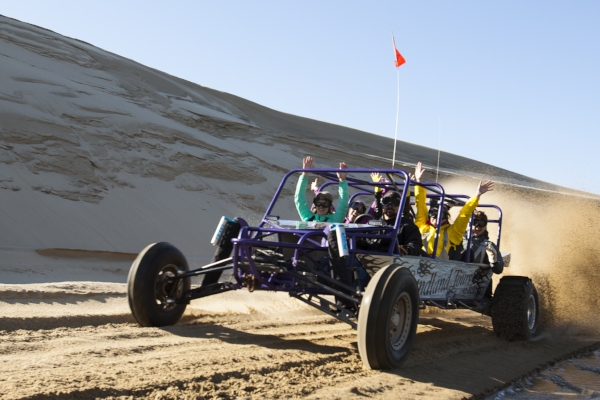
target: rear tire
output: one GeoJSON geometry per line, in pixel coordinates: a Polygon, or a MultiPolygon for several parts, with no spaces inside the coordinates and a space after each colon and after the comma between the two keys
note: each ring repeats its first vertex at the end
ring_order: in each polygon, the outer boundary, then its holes
{"type": "Polygon", "coordinates": [[[395,263],[380,270],[371,278],[362,300],[358,318],[358,344],[359,352],[365,366],[371,369],[391,369],[400,367],[407,358],[416,333],[419,311],[419,296],[417,283],[411,272],[395,263]]]}
{"type": "Polygon", "coordinates": [[[499,337],[509,340],[529,340],[538,334],[539,320],[539,301],[537,291],[532,281],[528,277],[512,276],[508,276],[501,279],[494,293],[492,305],[492,323],[494,331],[499,337]]]}
{"type": "Polygon", "coordinates": [[[188,271],[189,267],[183,254],[175,247],[169,243],[162,242],[148,245],[138,256],[133,263],[128,276],[127,293],[129,305],[133,316],[140,325],[147,327],[173,325],[180,319],[186,308],[186,304],[177,304],[173,301],[181,298],[186,291],[190,289],[190,279],[169,280],[169,278],[176,276],[178,271],[188,271]]]}

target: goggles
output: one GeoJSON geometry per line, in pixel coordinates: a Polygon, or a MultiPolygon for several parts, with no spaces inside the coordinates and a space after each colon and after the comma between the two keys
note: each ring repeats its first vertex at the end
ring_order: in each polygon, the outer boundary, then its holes
{"type": "Polygon", "coordinates": [[[362,209],[366,208],[366,206],[362,203],[358,202],[354,202],[350,205],[350,209],[351,208],[355,210],[360,211],[362,209]]]}
{"type": "Polygon", "coordinates": [[[331,202],[325,199],[319,199],[315,198],[313,202],[313,204],[317,207],[329,208],[331,206],[331,202]]]}
{"type": "Polygon", "coordinates": [[[487,224],[485,221],[479,220],[474,220],[473,223],[474,226],[482,228],[485,228],[487,224]]]}
{"type": "Polygon", "coordinates": [[[400,198],[390,196],[388,197],[383,197],[381,201],[383,206],[386,206],[391,205],[395,207],[398,207],[400,204],[400,198]]]}
{"type": "MultiPolygon", "coordinates": [[[[439,209],[437,208],[433,208],[429,210],[429,218],[433,218],[437,219],[439,211],[439,209]]],[[[449,213],[447,209],[445,207],[442,211],[442,219],[448,219],[449,217],[449,213]]]]}

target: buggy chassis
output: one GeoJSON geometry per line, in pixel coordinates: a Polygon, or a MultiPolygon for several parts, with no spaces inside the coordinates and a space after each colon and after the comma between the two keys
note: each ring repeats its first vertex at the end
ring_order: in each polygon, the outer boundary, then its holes
{"type": "MultiPolygon", "coordinates": [[[[404,207],[412,209],[411,196],[416,185],[424,186],[430,204],[463,205],[468,196],[446,193],[441,185],[433,182],[419,183],[410,179],[405,171],[398,169],[346,169],[351,202],[360,196],[372,199],[376,187],[396,190],[403,193],[397,218],[393,226],[384,225],[374,219],[365,223],[337,224],[282,219],[273,213],[275,205],[289,179],[304,171],[325,180],[320,189],[338,185],[335,169],[295,169],[284,176],[260,223],[251,227],[242,217],[220,226],[215,234],[222,233],[218,249],[232,248],[232,252],[221,251],[217,261],[190,271],[185,256],[172,244],[165,242],[151,244],[141,252],[133,263],[128,276],[127,293],[131,312],[141,326],[163,326],[176,324],[191,300],[239,289],[281,291],[357,329],[359,353],[367,368],[382,369],[399,367],[407,357],[416,332],[419,310],[431,306],[443,309],[468,309],[491,316],[494,330],[500,336],[510,339],[529,339],[538,332],[539,304],[536,289],[529,278],[512,276],[502,278],[492,297],[491,292],[492,271],[490,265],[459,261],[441,260],[433,257],[400,256],[397,238],[404,207]],[[327,233],[331,225],[344,226],[348,244],[347,271],[351,285],[332,277],[327,262],[327,233]],[[390,244],[386,252],[360,249],[357,245],[361,240],[388,240],[390,244]],[[387,182],[372,183],[368,176],[373,171],[387,177],[387,182]],[[211,280],[205,277],[201,285],[191,288],[191,277],[212,275],[211,280]],[[362,287],[359,277],[361,267],[371,277],[366,287],[362,287]],[[224,271],[232,273],[227,281],[218,279],[224,271]]],[[[497,244],[499,248],[503,212],[494,204],[479,204],[479,208],[485,207],[497,210],[498,218],[487,221],[497,226],[497,244]]],[[[434,249],[441,239],[436,231],[434,249]]],[[[441,221],[441,212],[436,223],[438,233],[441,221]]],[[[472,241],[468,228],[468,247],[472,241]]]]}

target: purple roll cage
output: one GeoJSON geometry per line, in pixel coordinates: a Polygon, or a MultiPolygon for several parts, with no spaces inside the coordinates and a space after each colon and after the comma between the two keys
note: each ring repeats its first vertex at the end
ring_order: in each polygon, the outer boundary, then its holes
{"type": "MultiPolygon", "coordinates": [[[[318,265],[319,261],[312,253],[327,251],[326,234],[323,230],[325,224],[304,224],[299,220],[296,227],[283,227],[279,225],[279,216],[270,215],[288,179],[295,174],[307,172],[325,179],[320,189],[338,184],[337,169],[295,169],[286,174],[279,185],[260,223],[255,227],[250,226],[243,219],[238,218],[241,228],[238,238],[233,240],[233,275],[240,286],[247,286],[252,290],[295,291],[299,281],[310,282],[303,289],[303,293],[326,294],[333,294],[342,298],[354,299],[345,294],[306,276],[311,270],[306,264],[318,265]],[[280,265],[279,269],[273,266],[273,260],[268,261],[269,267],[261,267],[261,263],[257,261],[254,253],[257,248],[276,248],[287,254],[284,259],[276,260],[275,265],[280,265]]],[[[444,203],[448,200],[461,207],[470,196],[459,194],[447,194],[439,183],[431,182],[417,182],[411,179],[405,171],[398,169],[355,169],[343,170],[348,174],[346,179],[349,186],[358,191],[349,197],[349,205],[358,195],[373,195],[375,186],[396,190],[403,193],[417,185],[424,187],[428,190],[427,199],[444,203]],[[377,183],[350,176],[354,173],[368,174],[376,171],[387,178],[388,182],[377,183]]],[[[347,226],[346,231],[351,257],[358,253],[398,256],[396,240],[400,224],[400,220],[407,202],[407,196],[402,196],[399,210],[394,226],[373,225],[347,226]],[[388,239],[391,245],[386,252],[357,249],[356,244],[358,238],[388,239]]],[[[502,221],[502,211],[498,206],[490,204],[480,204],[477,208],[495,208],[498,212],[498,219],[488,219],[488,223],[497,224],[498,228],[497,245],[499,249],[502,221]]],[[[437,248],[442,213],[438,214],[434,248],[437,248]]],[[[468,229],[468,250],[471,244],[471,229],[468,229]]],[[[344,287],[343,283],[330,281],[335,285],[354,290],[350,287],[344,287]]],[[[470,251],[467,251],[467,264],[470,251]]]]}

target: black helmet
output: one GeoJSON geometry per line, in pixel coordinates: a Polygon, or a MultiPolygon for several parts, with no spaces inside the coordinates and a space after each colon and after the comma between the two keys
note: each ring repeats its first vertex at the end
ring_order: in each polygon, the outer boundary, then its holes
{"type": "MultiPolygon", "coordinates": [[[[436,218],[438,217],[439,209],[439,204],[438,206],[437,204],[429,208],[429,218],[436,218]]],[[[442,212],[442,219],[449,219],[450,214],[449,213],[449,208],[447,205],[443,205],[442,212]]]]}

